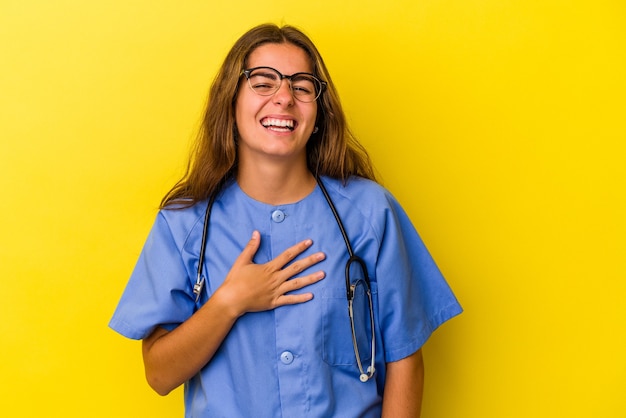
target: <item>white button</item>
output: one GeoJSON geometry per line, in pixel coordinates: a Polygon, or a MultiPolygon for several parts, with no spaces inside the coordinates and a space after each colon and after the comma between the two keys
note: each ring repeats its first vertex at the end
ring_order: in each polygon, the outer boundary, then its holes
{"type": "Polygon", "coordinates": [[[280,355],[280,359],[283,364],[287,365],[292,363],[294,359],[294,357],[292,353],[288,351],[285,351],[280,355]]]}
{"type": "Polygon", "coordinates": [[[271,215],[273,221],[277,223],[279,223],[283,222],[285,218],[285,214],[283,211],[279,210],[275,210],[271,215]]]}

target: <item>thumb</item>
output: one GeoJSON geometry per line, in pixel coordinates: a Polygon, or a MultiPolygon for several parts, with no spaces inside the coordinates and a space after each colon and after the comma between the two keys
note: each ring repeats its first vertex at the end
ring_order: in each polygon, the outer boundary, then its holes
{"type": "Polygon", "coordinates": [[[241,253],[238,257],[235,263],[242,263],[247,264],[252,263],[253,258],[260,246],[260,233],[256,230],[254,230],[251,238],[246,245],[241,253]]]}

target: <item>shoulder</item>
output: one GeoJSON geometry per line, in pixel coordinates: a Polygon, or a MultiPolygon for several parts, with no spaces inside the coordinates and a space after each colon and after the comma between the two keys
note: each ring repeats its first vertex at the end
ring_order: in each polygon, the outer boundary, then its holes
{"type": "MultiPolygon", "coordinates": [[[[208,198],[189,206],[184,205],[184,202],[180,204],[173,204],[161,209],[158,214],[155,224],[155,228],[168,231],[176,242],[181,245],[191,239],[200,238],[204,225],[205,216],[207,212],[207,207],[209,203],[208,198]]],[[[233,204],[233,199],[237,200],[237,194],[235,192],[234,182],[228,182],[216,197],[214,206],[233,204]]]]}
{"type": "Polygon", "coordinates": [[[380,209],[386,208],[395,203],[395,199],[388,190],[381,185],[371,180],[360,177],[353,176],[346,181],[325,177],[323,179],[324,183],[327,187],[330,193],[348,201],[361,207],[366,207],[380,209]]]}
{"type": "Polygon", "coordinates": [[[162,209],[158,212],[153,231],[155,230],[162,234],[168,233],[174,241],[181,245],[188,239],[194,229],[202,227],[208,201],[201,201],[189,207],[184,207],[172,205],[162,209]]]}
{"type": "Polygon", "coordinates": [[[404,212],[400,205],[388,190],[376,182],[359,177],[351,177],[345,182],[336,179],[322,178],[332,200],[340,214],[346,214],[344,221],[348,223],[354,223],[355,227],[363,231],[367,230],[371,231],[379,242],[383,239],[386,230],[397,223],[398,216],[403,217],[404,212]]]}

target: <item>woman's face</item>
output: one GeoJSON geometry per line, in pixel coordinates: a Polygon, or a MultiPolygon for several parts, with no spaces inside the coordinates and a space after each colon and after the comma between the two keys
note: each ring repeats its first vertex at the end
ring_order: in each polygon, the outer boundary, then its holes
{"type": "MultiPolygon", "coordinates": [[[[290,163],[299,162],[306,164],[306,144],[314,129],[317,113],[317,101],[305,103],[295,99],[291,90],[289,80],[285,79],[276,93],[268,96],[259,95],[250,88],[245,77],[242,78],[236,99],[235,117],[239,136],[238,147],[240,164],[260,158],[290,163]]],[[[271,67],[286,75],[302,72],[312,73],[313,70],[308,56],[303,49],[289,43],[277,44],[261,45],[251,53],[248,59],[248,68],[261,67],[271,67]]]]}

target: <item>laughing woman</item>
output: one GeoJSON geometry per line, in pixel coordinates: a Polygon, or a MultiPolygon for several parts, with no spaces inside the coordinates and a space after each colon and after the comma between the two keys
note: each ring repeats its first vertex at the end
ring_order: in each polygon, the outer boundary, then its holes
{"type": "Polygon", "coordinates": [[[109,326],[128,338],[141,339],[147,381],[162,396],[184,383],[186,417],[418,417],[420,412],[424,372],[421,347],[437,327],[462,310],[403,209],[389,192],[377,183],[367,154],[350,133],[334,86],[316,46],[300,31],[290,26],[261,25],[245,33],[230,50],[211,88],[204,120],[185,175],[163,199],[160,211],[109,326]]]}

